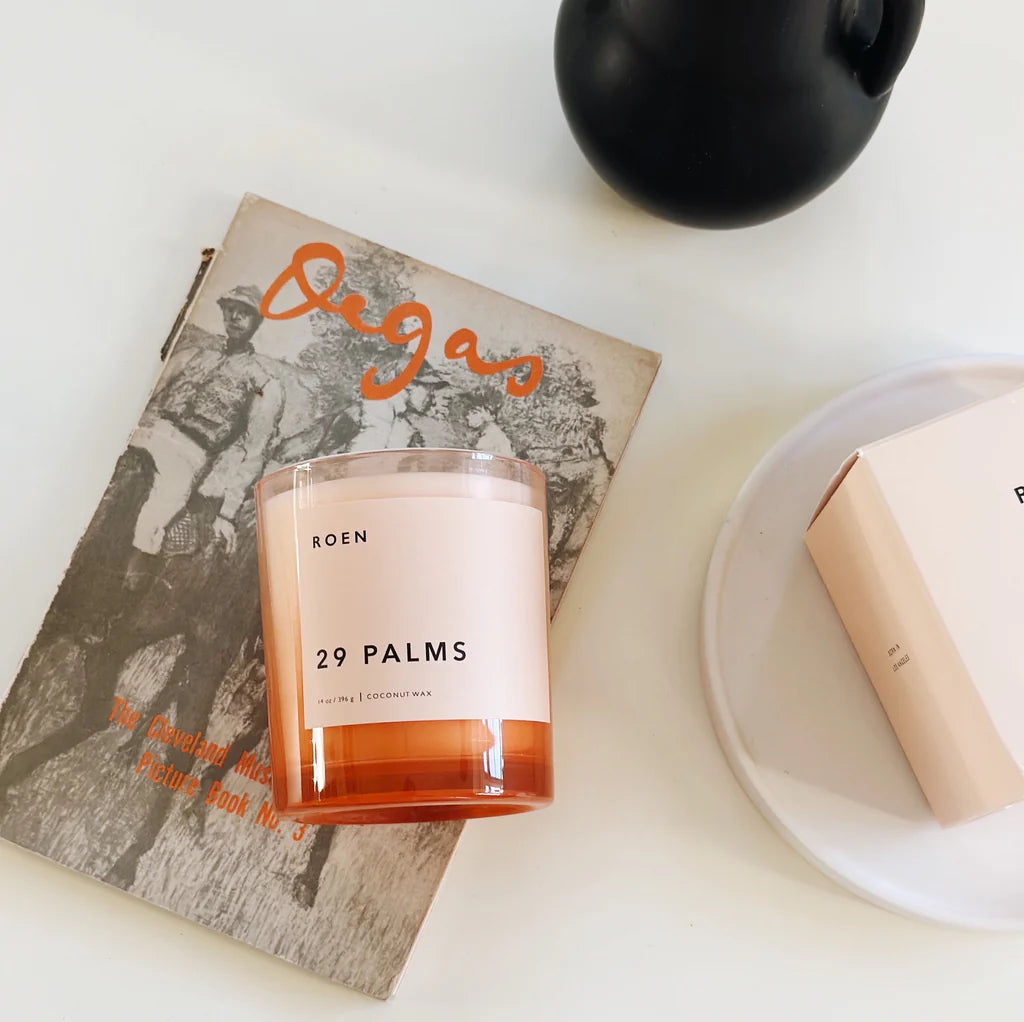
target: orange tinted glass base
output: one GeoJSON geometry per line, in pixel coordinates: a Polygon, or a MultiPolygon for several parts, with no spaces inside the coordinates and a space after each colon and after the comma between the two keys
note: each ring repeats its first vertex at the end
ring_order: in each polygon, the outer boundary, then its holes
{"type": "Polygon", "coordinates": [[[300,762],[287,762],[282,749],[274,749],[274,808],[284,817],[311,824],[361,824],[454,820],[519,813],[545,807],[553,798],[550,725],[538,722],[487,720],[368,724],[305,731],[300,762]]]}

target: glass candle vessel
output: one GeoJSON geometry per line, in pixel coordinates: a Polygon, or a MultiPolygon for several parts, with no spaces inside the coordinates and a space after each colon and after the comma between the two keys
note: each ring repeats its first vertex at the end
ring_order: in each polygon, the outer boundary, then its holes
{"type": "Polygon", "coordinates": [[[275,809],[284,817],[315,824],[412,822],[500,815],[540,808],[552,800],[548,634],[549,616],[545,479],[539,468],[514,459],[471,451],[417,449],[330,456],[283,468],[264,477],[256,486],[260,576],[275,809]]]}

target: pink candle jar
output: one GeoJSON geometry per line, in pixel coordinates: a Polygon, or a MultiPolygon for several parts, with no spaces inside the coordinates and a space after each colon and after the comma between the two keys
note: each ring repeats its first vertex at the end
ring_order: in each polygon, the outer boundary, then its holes
{"type": "Polygon", "coordinates": [[[330,456],[278,470],[257,483],[259,560],[275,807],[282,816],[317,824],[445,820],[514,813],[542,807],[553,799],[547,629],[549,624],[545,480],[540,470],[526,462],[481,452],[419,449],[330,456]]]}

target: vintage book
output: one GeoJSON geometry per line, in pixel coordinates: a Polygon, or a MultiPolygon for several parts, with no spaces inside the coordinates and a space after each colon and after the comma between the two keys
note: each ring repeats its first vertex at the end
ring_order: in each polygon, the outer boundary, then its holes
{"type": "Polygon", "coordinates": [[[246,196],[218,253],[204,253],[203,276],[164,351],[164,369],[0,711],[0,835],[26,848],[339,982],[384,999],[393,992],[458,839],[461,823],[312,828],[276,818],[269,804],[267,718],[260,632],[252,486],[263,473],[285,464],[335,452],[421,446],[484,449],[528,459],[546,471],[549,496],[552,606],[557,606],[658,368],[659,356],[570,323],[254,196],[246,196]]]}

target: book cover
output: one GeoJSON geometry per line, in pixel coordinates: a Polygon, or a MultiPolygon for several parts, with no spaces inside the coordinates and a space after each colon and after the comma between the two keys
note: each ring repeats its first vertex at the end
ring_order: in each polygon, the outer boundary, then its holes
{"type": "Polygon", "coordinates": [[[552,609],[561,597],[658,368],[659,356],[550,315],[257,197],[246,196],[169,341],[158,381],[0,711],[0,837],[376,998],[392,994],[460,834],[462,823],[316,828],[278,819],[270,805],[267,724],[258,598],[253,483],[265,473],[286,464],[330,453],[415,446],[481,449],[532,460],[547,474],[552,609]]]}

